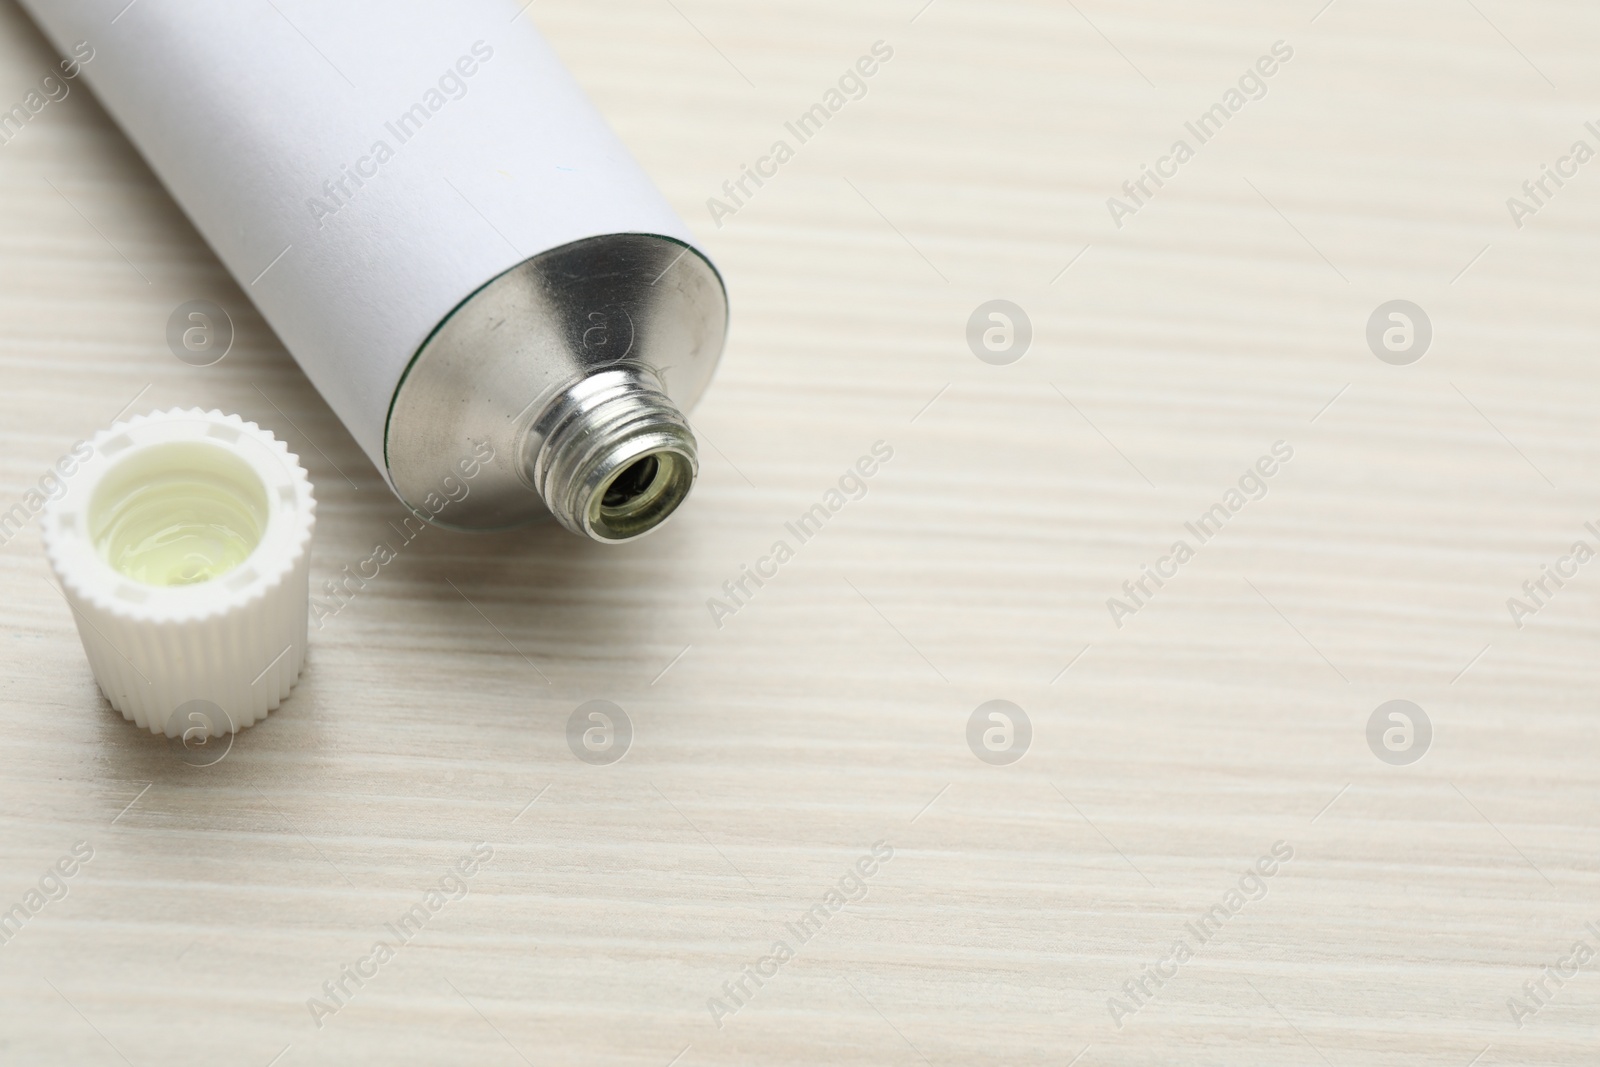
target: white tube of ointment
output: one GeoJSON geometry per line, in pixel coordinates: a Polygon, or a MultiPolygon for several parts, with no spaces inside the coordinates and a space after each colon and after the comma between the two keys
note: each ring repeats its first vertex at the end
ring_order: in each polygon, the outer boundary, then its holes
{"type": "Polygon", "coordinates": [[[339,0],[334,3],[174,0],[22,0],[63,55],[85,40],[95,52],[81,73],[403,501],[426,518],[469,530],[515,526],[549,512],[570,529],[602,541],[624,541],[649,531],[680,503],[698,471],[694,438],[683,415],[706,387],[726,336],[726,295],[716,269],[512,0],[339,0]],[[469,498],[444,510],[432,506],[465,462],[481,465],[469,498]]]}

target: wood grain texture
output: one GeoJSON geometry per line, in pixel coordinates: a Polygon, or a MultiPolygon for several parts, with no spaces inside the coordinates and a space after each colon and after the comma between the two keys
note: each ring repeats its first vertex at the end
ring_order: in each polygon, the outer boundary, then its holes
{"type": "MultiPolygon", "coordinates": [[[[1582,567],[1518,628],[1506,605],[1600,521],[1595,344],[1600,163],[1587,164],[1518,228],[1505,203],[1598,122],[1600,12],[1575,0],[1046,3],[895,0],[748,5],[725,0],[540,1],[529,12],[720,261],[735,311],[725,364],[695,419],[708,458],[692,504],[658,535],[623,549],[588,545],[551,526],[483,537],[429,530],[319,632],[295,694],[215,765],[198,769],[122,720],[98,694],[31,529],[0,548],[7,628],[0,644],[0,909],[12,906],[79,840],[94,856],[0,951],[0,1064],[729,1064],[1426,1065],[1593,1064],[1600,1039],[1600,973],[1584,968],[1519,1026],[1506,1003],[1600,925],[1598,563],[1582,567]],[[718,228],[705,205],[880,39],[895,53],[853,102],[718,228]],[[706,606],[879,440],[894,458],[719,629],[706,606]],[[1294,56],[1119,229],[1106,205],[1279,40],[1294,56]],[[494,856],[322,1026],[307,1007],[480,841],[494,856]],[[1022,361],[991,367],[967,350],[967,317],[992,297],[1025,307],[1035,337],[1022,361]],[[1398,697],[1425,707],[1435,738],[1420,763],[1389,767],[1367,749],[1368,716],[1398,697]],[[620,763],[589,767],[567,748],[567,718],[591,698],[619,703],[636,733],[620,763]],[[1393,298],[1422,305],[1435,333],[1421,362],[1393,367],[1367,350],[1367,317],[1393,298]],[[968,716],[994,698],[1025,708],[1034,734],[1020,762],[990,767],[967,748],[968,716]],[[1294,456],[1204,545],[1185,530],[1281,440],[1294,456]],[[1294,854],[1205,944],[1188,931],[1279,841],[1294,854]],[[1196,552],[1119,627],[1106,604],[1182,538],[1196,552]],[[1193,955],[1119,1026],[1107,1003],[1182,937],[1193,955]],[[795,954],[726,1018],[707,1007],[781,939],[795,954]],[[893,847],[860,899],[828,912],[825,896],[879,840],[893,847]],[[828,921],[806,942],[787,927],[820,902],[828,921]]],[[[314,585],[390,538],[402,508],[127,143],[80,88],[0,148],[0,511],[19,501],[57,457],[128,407],[217,406],[268,426],[304,458],[320,495],[314,585]],[[166,317],[195,297],[229,308],[239,337],[225,361],[194,369],[167,352],[166,317]]],[[[0,107],[22,99],[56,58],[11,2],[0,3],[0,107]]],[[[382,61],[353,41],[322,41],[352,78],[382,61]]]]}

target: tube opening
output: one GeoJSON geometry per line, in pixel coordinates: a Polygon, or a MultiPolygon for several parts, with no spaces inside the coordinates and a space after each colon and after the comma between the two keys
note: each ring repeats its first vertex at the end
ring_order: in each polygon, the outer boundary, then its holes
{"type": "Polygon", "coordinates": [[[619,470],[594,497],[590,509],[588,526],[593,536],[606,541],[627,540],[644,534],[666,519],[687,496],[693,482],[693,471],[683,457],[671,451],[661,451],[644,456],[619,470]]]}
{"type": "Polygon", "coordinates": [[[603,508],[618,510],[622,509],[647,493],[655,484],[661,463],[655,455],[648,455],[625,468],[608,483],[603,492],[602,504],[603,508]]]}

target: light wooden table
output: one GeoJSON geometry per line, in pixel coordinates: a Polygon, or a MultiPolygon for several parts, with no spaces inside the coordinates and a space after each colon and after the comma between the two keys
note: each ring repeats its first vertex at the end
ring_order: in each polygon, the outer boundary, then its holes
{"type": "MultiPolygon", "coordinates": [[[[1600,951],[1599,722],[1600,562],[1585,565],[1517,627],[1506,603],[1600,524],[1600,369],[1594,363],[1600,161],[1580,168],[1517,228],[1506,203],[1598,121],[1600,10],[1576,0],[1138,4],[887,0],[749,5],[725,0],[541,0],[529,11],[721,263],[735,307],[730,348],[696,420],[708,458],[696,497],[670,526],[636,547],[601,549],[551,527],[484,537],[431,530],[321,632],[294,696],[207,768],[123,721],[98,695],[31,528],[0,549],[6,628],[0,643],[0,908],[19,903],[78,841],[93,854],[0,950],[0,1064],[735,1064],[1422,1065],[1593,1064],[1600,1055],[1600,965],[1590,962],[1517,1023],[1507,1002],[1583,941],[1600,951]],[[894,51],[868,88],[718,229],[704,204],[881,39],[894,51]],[[894,457],[720,629],[706,605],[879,440],[894,457]],[[635,734],[621,762],[592,767],[568,749],[568,716],[592,698],[623,707],[635,734]],[[996,297],[1025,308],[1034,338],[1020,362],[991,366],[968,350],[968,316],[996,297]],[[1368,749],[1368,718],[1395,698],[1424,708],[1434,736],[1419,763],[1391,766],[1368,749]],[[1433,340],[1420,362],[1391,366],[1368,349],[1368,317],[1396,298],[1425,309],[1433,340]],[[1024,708],[1033,734],[1021,761],[991,766],[967,745],[968,718],[991,699],[1024,708]],[[1208,542],[1185,530],[1280,441],[1294,453],[1208,542]],[[1203,146],[1186,129],[1281,40],[1294,52],[1203,146]],[[1198,151],[1158,188],[1116,227],[1106,202],[1183,137],[1198,151]],[[1192,930],[1277,843],[1288,859],[1202,941],[1192,930]],[[1183,538],[1195,553],[1124,618],[1106,606],[1183,538]],[[426,895],[478,841],[493,855],[435,912],[426,895]],[[831,911],[828,894],[878,842],[864,896],[831,911]],[[363,961],[414,904],[427,921],[382,963],[363,961]],[[816,904],[820,931],[804,941],[789,928],[816,904]]],[[[203,404],[241,413],[287,438],[312,470],[320,500],[313,583],[368,554],[402,508],[130,148],[80,86],[0,148],[0,511],[19,501],[56,458],[124,410],[203,404]],[[179,363],[163,340],[168,314],[196,297],[224,304],[239,328],[234,352],[208,369],[179,363]]],[[[0,4],[0,106],[21,100],[55,59],[10,0],[0,4]]],[[[351,64],[379,62],[353,42],[321,42],[351,64]]]]}

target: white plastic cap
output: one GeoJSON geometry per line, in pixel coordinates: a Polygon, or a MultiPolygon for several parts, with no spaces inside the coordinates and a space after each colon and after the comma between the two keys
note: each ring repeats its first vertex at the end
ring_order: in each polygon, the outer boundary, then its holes
{"type": "Polygon", "coordinates": [[[169,737],[219,736],[255,724],[287,696],[300,674],[307,643],[310,544],[316,504],[307,474],[282,441],[239,416],[191,409],[153,413],[117,423],[91,440],[92,453],[41,517],[45,552],[73,615],[94,676],[112,706],[140,726],[169,737]]]}

